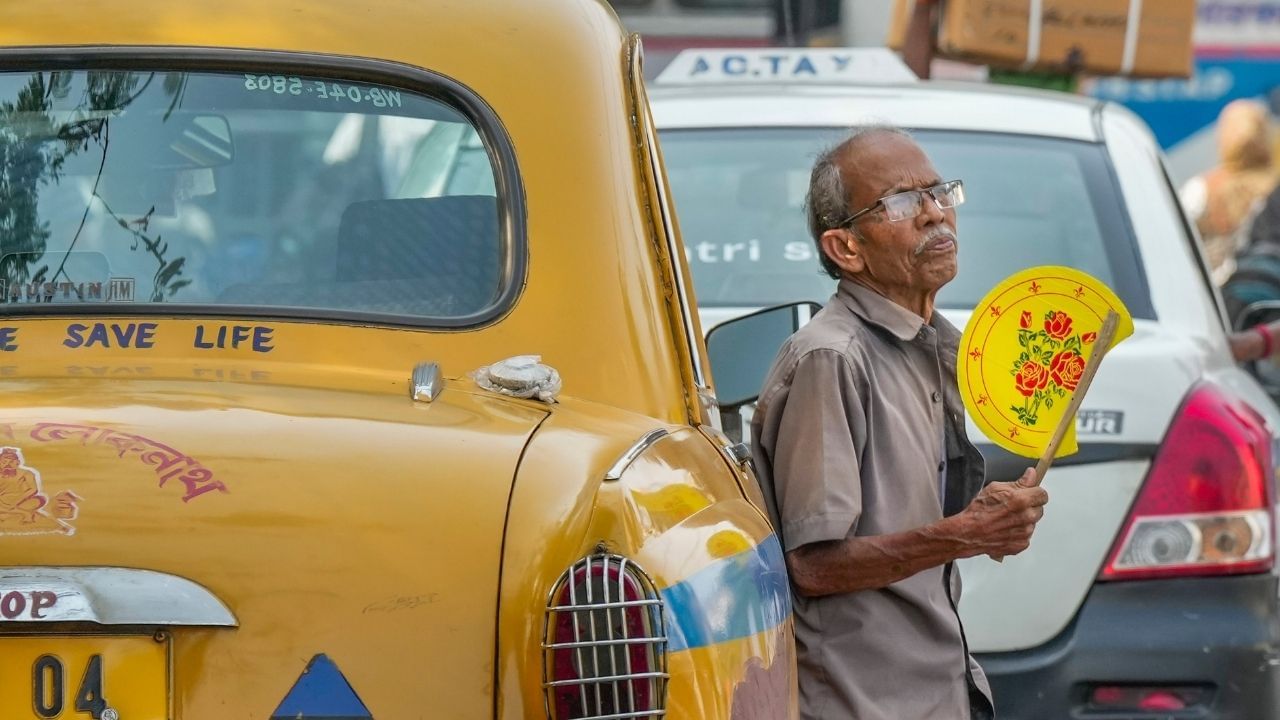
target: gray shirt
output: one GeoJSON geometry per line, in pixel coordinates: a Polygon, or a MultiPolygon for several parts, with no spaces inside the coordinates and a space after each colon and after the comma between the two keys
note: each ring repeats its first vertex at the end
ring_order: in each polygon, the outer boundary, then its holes
{"type": "MultiPolygon", "coordinates": [[[[960,333],[936,312],[930,323],[865,287],[844,279],[822,312],[784,344],[765,383],[752,422],[752,449],[766,501],[787,552],[810,543],[901,532],[924,526],[963,509],[983,487],[983,458],[967,439],[954,368],[960,333]]],[[[970,657],[955,607],[961,590],[958,575],[950,564],[926,570],[884,588],[809,599],[794,593],[802,717],[857,720],[968,720],[973,701],[974,719],[988,716],[990,691],[982,671],[970,657]]]]}

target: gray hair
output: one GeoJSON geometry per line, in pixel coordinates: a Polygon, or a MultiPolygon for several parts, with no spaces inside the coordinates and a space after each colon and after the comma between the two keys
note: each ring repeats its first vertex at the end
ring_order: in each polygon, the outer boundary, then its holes
{"type": "MultiPolygon", "coordinates": [[[[809,187],[805,201],[805,208],[808,227],[815,244],[822,268],[831,277],[837,279],[841,277],[840,269],[824,252],[821,245],[821,237],[826,231],[838,228],[851,213],[849,206],[849,189],[845,185],[841,172],[841,160],[853,146],[876,135],[887,134],[911,138],[910,134],[903,129],[886,123],[871,123],[854,127],[844,139],[819,154],[812,169],[809,187]]],[[[862,235],[854,228],[849,228],[857,240],[863,241],[862,235]]]]}

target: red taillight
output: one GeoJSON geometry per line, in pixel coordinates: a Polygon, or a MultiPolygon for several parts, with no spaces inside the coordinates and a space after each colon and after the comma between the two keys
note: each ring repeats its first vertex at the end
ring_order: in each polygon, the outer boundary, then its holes
{"type": "Polygon", "coordinates": [[[562,576],[552,592],[544,638],[544,680],[549,712],[555,720],[603,718],[660,718],[665,705],[666,671],[666,641],[661,598],[649,577],[627,559],[614,555],[595,555],[581,560],[562,576]]]}
{"type": "MultiPolygon", "coordinates": [[[[1145,686],[1133,685],[1098,685],[1089,690],[1086,711],[1091,717],[1096,713],[1107,713],[1106,717],[1114,717],[1111,713],[1122,712],[1126,713],[1141,712],[1144,717],[1149,717],[1146,713],[1160,713],[1190,711],[1198,714],[1212,699],[1212,692],[1204,686],[1190,685],[1145,686]]],[[[1162,714],[1154,717],[1167,717],[1162,714]]]]}
{"type": "Polygon", "coordinates": [[[1195,386],[1181,407],[1154,460],[1140,493],[1100,578],[1110,580],[1199,575],[1239,574],[1268,571],[1273,565],[1273,469],[1271,455],[1271,437],[1262,418],[1249,405],[1208,383],[1195,386]]]}

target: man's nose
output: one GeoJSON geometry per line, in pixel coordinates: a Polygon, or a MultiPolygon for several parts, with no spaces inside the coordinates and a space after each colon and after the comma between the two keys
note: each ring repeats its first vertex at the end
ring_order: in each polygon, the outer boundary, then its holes
{"type": "Polygon", "coordinates": [[[925,226],[942,222],[945,220],[945,212],[931,193],[922,193],[922,206],[921,211],[917,218],[920,225],[925,226]]]}

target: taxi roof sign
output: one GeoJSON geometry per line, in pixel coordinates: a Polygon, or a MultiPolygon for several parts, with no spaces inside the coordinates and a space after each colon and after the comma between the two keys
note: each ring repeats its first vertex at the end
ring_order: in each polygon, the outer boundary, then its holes
{"type": "Polygon", "coordinates": [[[717,83],[893,84],[918,81],[917,77],[894,52],[886,48],[764,48],[760,49],[690,49],[682,51],[658,75],[655,82],[664,85],[691,85],[717,83]]]}

